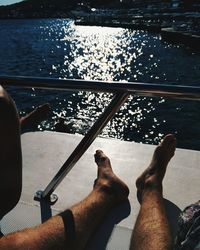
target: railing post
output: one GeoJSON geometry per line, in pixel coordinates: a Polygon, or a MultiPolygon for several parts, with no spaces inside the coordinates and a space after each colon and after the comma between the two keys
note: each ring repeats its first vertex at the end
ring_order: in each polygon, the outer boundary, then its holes
{"type": "Polygon", "coordinates": [[[127,99],[129,95],[127,92],[119,93],[115,95],[108,107],[107,107],[103,113],[91,128],[72,153],[63,165],[55,176],[48,185],[44,191],[38,191],[36,194],[36,200],[45,199],[49,199],[51,195],[56,188],[61,182],[67,174],[86,151],[95,139],[100,133],[102,130],[107,124],[114,116],[121,106],[127,99]]]}

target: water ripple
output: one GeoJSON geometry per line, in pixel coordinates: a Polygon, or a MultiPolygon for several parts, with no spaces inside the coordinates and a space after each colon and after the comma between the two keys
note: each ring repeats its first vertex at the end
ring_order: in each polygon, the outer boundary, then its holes
{"type": "MultiPolygon", "coordinates": [[[[141,31],[117,28],[76,26],[70,19],[46,19],[41,20],[0,20],[0,74],[51,77],[64,79],[68,78],[125,82],[129,81],[195,85],[199,85],[200,73],[199,54],[183,47],[163,42],[159,35],[141,31]]],[[[182,147],[200,148],[199,114],[200,106],[195,102],[179,102],[161,98],[134,97],[130,95],[129,99],[103,131],[101,135],[121,139],[156,144],[165,133],[172,132],[176,134],[182,147]],[[193,124],[192,130],[190,124],[193,124]]],[[[38,126],[39,130],[48,129],[52,130],[56,121],[59,117],[65,117],[66,121],[74,132],[85,134],[109,103],[112,98],[112,94],[84,92],[64,93],[59,91],[25,90],[14,88],[8,89],[16,101],[22,115],[26,113],[39,104],[49,101],[53,109],[52,118],[38,126]]]]}

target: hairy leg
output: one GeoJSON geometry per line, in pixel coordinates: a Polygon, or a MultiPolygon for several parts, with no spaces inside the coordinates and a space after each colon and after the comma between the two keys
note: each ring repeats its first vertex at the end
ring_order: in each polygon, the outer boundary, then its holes
{"type": "Polygon", "coordinates": [[[169,226],[166,214],[162,192],[162,181],[164,177],[168,163],[173,156],[175,151],[176,143],[176,138],[172,135],[167,135],[160,144],[155,150],[152,160],[149,166],[137,180],[136,184],[138,191],[138,198],[141,204],[140,210],[135,226],[132,237],[130,250],[167,250],[171,249],[172,240],[169,226]]]}
{"type": "Polygon", "coordinates": [[[11,234],[0,239],[0,250],[10,249],[11,250],[16,249],[25,250],[23,249],[38,250],[54,249],[57,250],[65,249],[76,250],[81,250],[85,248],[89,239],[102,221],[107,213],[114,207],[127,199],[129,192],[127,187],[113,172],[111,167],[110,160],[106,157],[102,151],[98,150],[95,155],[95,160],[98,166],[98,175],[91,193],[82,201],[74,206],[69,210],[67,210],[60,215],[53,217],[45,223],[36,227],[12,234],[11,234]]]}
{"type": "Polygon", "coordinates": [[[20,133],[20,129],[18,113],[14,104],[12,100],[3,88],[0,85],[0,148],[0,195],[1,199],[0,212],[0,219],[14,207],[17,203],[19,199],[21,194],[22,182],[22,161],[21,150],[20,133]]]}

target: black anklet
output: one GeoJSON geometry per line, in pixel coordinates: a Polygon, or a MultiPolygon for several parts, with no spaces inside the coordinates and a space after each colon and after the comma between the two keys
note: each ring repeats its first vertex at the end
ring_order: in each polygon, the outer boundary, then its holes
{"type": "Polygon", "coordinates": [[[74,243],[76,238],[75,228],[75,224],[73,215],[71,211],[72,210],[67,210],[61,213],[60,214],[61,218],[62,217],[65,229],[65,238],[68,246],[70,245],[71,247],[74,243]]]}

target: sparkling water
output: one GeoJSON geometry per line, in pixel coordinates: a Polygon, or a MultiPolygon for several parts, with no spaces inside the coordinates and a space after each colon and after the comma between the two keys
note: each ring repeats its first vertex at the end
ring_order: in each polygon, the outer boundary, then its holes
{"type": "MultiPolygon", "coordinates": [[[[131,82],[141,82],[180,85],[191,85],[200,86],[200,54],[183,46],[173,45],[163,41],[159,34],[154,34],[142,31],[118,28],[79,26],[75,26],[73,21],[69,19],[38,19],[34,20],[0,20],[0,75],[44,77],[50,77],[64,79],[77,79],[131,82]]],[[[155,144],[167,133],[175,133],[178,140],[178,146],[187,148],[200,149],[200,106],[198,102],[190,101],[180,101],[163,98],[151,98],[131,96],[115,117],[106,127],[101,135],[105,137],[119,138],[124,140],[155,144]]],[[[45,102],[49,102],[52,108],[52,112],[49,118],[38,126],[37,130],[54,130],[54,125],[59,117],[64,117],[74,133],[85,134],[111,100],[112,95],[104,93],[52,91],[11,87],[7,89],[14,99],[22,115],[30,111],[35,107],[45,102]]]]}

